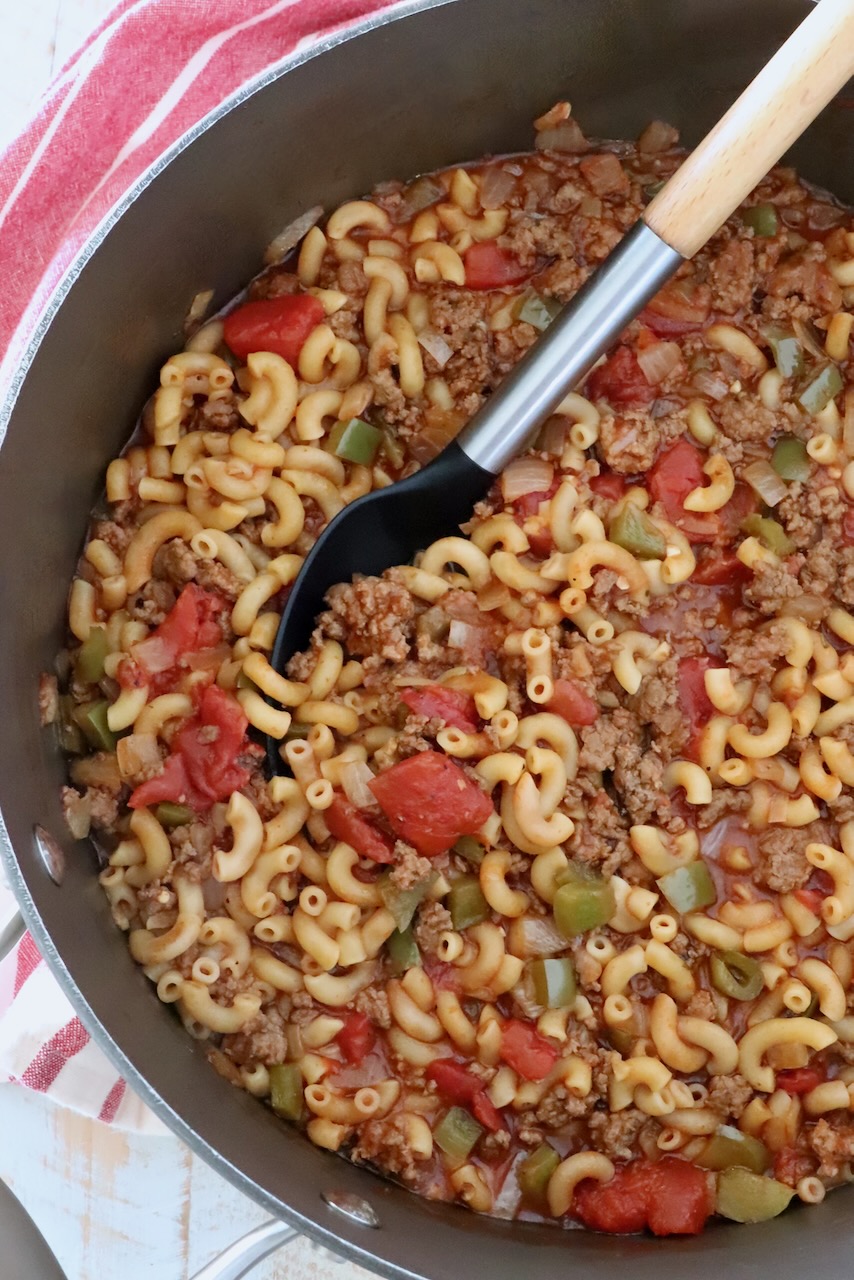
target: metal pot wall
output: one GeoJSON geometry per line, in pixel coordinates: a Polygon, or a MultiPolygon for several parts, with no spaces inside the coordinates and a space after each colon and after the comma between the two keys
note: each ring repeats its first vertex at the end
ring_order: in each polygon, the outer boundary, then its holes
{"type": "MultiPolygon", "coordinates": [[[[165,357],[180,346],[181,321],[195,292],[212,286],[220,305],[257,269],[263,247],[293,216],[319,202],[328,208],[381,180],[530,144],[532,117],[565,96],[590,135],[633,137],[654,116],[677,123],[687,143],[697,140],[805,13],[806,0],[427,0],[328,42],[309,58],[292,60],[206,120],[132,192],[71,269],[26,357],[23,385],[0,419],[0,541],[4,557],[0,586],[0,809],[0,845],[29,924],[81,1017],[122,1072],[180,1137],[267,1209],[386,1276],[457,1280],[460,1276],[544,1280],[569,1267],[610,1277],[629,1267],[634,1280],[689,1274],[696,1280],[767,1275],[771,1257],[780,1277],[848,1275],[853,1238],[851,1192],[836,1192],[819,1208],[797,1209],[762,1227],[715,1226],[699,1239],[618,1239],[478,1217],[458,1207],[429,1203],[312,1145],[253,1099],[219,1078],[131,960],[94,875],[94,854],[65,833],[58,802],[65,769],[50,734],[36,724],[36,681],[62,643],[65,597],[89,511],[99,492],[106,462],[122,445],[165,357]],[[50,877],[33,830],[43,827],[65,851],[61,885],[50,877]],[[365,1212],[347,1217],[326,1202],[342,1196],[365,1212]]],[[[854,131],[842,102],[830,106],[793,156],[806,177],[854,201],[854,131]]]]}

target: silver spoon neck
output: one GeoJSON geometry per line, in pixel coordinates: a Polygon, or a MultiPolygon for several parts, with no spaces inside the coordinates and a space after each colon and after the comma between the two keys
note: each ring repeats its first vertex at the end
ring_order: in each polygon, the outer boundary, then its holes
{"type": "Polygon", "coordinates": [[[534,439],[541,425],[590,370],[600,355],[615,343],[626,326],[672,276],[684,259],[640,219],[605,261],[587,281],[459,435],[456,442],[471,461],[495,476],[534,439]]]}

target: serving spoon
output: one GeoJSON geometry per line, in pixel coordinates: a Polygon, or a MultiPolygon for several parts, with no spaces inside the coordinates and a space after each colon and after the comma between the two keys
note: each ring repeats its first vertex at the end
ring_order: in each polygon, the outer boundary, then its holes
{"type": "MultiPolygon", "coordinates": [[[[271,660],[281,672],[292,655],[306,647],[329,588],[358,574],[376,575],[392,565],[403,564],[434,540],[458,529],[509,461],[532,442],[540,426],[686,259],[702,247],[854,73],[854,0],[821,0],[645,209],[643,215],[465,427],[435,460],[408,478],[359,498],[336,516],[309,552],[285,606],[271,660]]],[[[267,738],[270,771],[281,772],[284,767],[275,739],[267,738]]]]}

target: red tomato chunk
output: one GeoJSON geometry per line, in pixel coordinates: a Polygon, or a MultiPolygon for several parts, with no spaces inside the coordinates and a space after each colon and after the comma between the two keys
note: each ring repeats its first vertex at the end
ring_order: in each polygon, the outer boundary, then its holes
{"type": "Polygon", "coordinates": [[[195,715],[186,721],[175,737],[171,755],[167,758],[162,772],[136,788],[127,803],[134,809],[164,802],[187,804],[198,812],[206,811],[216,801],[226,799],[249,782],[250,770],[235,763],[239,754],[249,746],[246,736],[247,720],[236,700],[217,686],[211,685],[204,689],[195,715]]]}
{"type": "Polygon", "coordinates": [[[603,1184],[586,1179],[575,1191],[571,1211],[590,1229],[617,1234],[635,1233],[647,1228],[658,1236],[700,1233],[713,1208],[713,1201],[708,1174],[678,1157],[666,1157],[656,1162],[639,1160],[618,1169],[611,1181],[603,1184]]]}
{"type": "Polygon", "coordinates": [[[324,812],[325,819],[331,833],[335,838],[349,844],[361,856],[383,864],[393,862],[393,843],[389,837],[378,828],[342,795],[336,793],[330,806],[324,812]]]}
{"type": "Polygon", "coordinates": [[[459,837],[476,833],[493,811],[492,801],[463,771],[455,762],[438,752],[427,751],[408,758],[379,774],[369,786],[394,832],[426,856],[434,856],[451,848],[459,837]]]}
{"type": "Polygon", "coordinates": [[[376,1039],[376,1030],[366,1015],[360,1011],[349,1014],[344,1025],[334,1038],[348,1063],[359,1065],[374,1046],[376,1039]]]}
{"type": "Polygon", "coordinates": [[[449,1059],[439,1059],[429,1064],[426,1071],[427,1078],[435,1082],[438,1090],[448,1101],[469,1108],[479,1123],[492,1132],[496,1132],[504,1127],[501,1115],[487,1096],[483,1082],[469,1073],[461,1064],[449,1059]]]}
{"type": "Polygon", "coordinates": [[[824,1072],[815,1066],[780,1070],[776,1075],[777,1087],[791,1095],[798,1095],[810,1092],[826,1079],[824,1072]]]}
{"type": "Polygon", "coordinates": [[[588,482],[590,488],[593,493],[614,503],[624,496],[627,486],[626,480],[621,476],[609,471],[603,471],[598,475],[590,478],[588,482]]]}
{"type": "Polygon", "coordinates": [[[706,478],[703,471],[704,455],[687,439],[683,438],[659,455],[648,475],[648,488],[653,501],[661,503],[669,520],[679,528],[693,542],[714,542],[719,530],[719,521],[715,513],[694,513],[684,509],[684,500],[693,489],[705,486],[706,478]]]}
{"type": "Polygon", "coordinates": [[[438,685],[430,685],[418,688],[406,688],[401,691],[401,700],[410,710],[419,715],[442,720],[446,724],[466,732],[476,732],[478,727],[478,718],[473,697],[463,692],[438,685]]]}
{"type": "Polygon", "coordinates": [[[714,713],[714,708],[706,692],[704,678],[706,671],[719,665],[709,656],[682,658],[679,663],[678,675],[679,702],[688,732],[684,754],[690,759],[696,761],[700,738],[703,730],[714,713]]]}
{"type": "Polygon", "coordinates": [[[613,405],[637,405],[651,402],[656,397],[656,390],[645,378],[634,352],[629,347],[620,346],[606,362],[593,370],[587,381],[587,394],[592,399],[604,399],[613,405]]]}
{"type": "Polygon", "coordinates": [[[325,313],[322,303],[312,295],[287,295],[248,302],[229,314],[224,320],[224,340],[239,359],[244,360],[255,351],[271,352],[280,356],[296,369],[302,347],[312,330],[324,319],[325,313]]]}
{"type": "Polygon", "coordinates": [[[599,704],[572,680],[559,679],[555,681],[553,696],[547,705],[547,710],[560,716],[573,726],[584,726],[593,724],[599,716],[599,704]]]}
{"type": "Polygon", "coordinates": [[[155,692],[161,692],[172,687],[176,678],[176,669],[190,656],[212,649],[221,644],[223,635],[218,619],[228,607],[220,596],[189,582],[183,589],[167,617],[147,638],[132,647],[130,659],[121,662],[118,673],[119,684],[127,688],[149,683],[155,692]]]}
{"type": "Polygon", "coordinates": [[[502,1028],[502,1040],[499,1052],[502,1059],[525,1079],[535,1081],[544,1079],[549,1073],[557,1060],[558,1050],[530,1024],[516,1019],[507,1019],[502,1028]]]}
{"type": "Polygon", "coordinates": [[[524,267],[510,251],[501,247],[494,241],[483,241],[472,244],[464,255],[464,260],[467,288],[475,290],[496,289],[521,283],[531,274],[528,268],[524,267]]]}

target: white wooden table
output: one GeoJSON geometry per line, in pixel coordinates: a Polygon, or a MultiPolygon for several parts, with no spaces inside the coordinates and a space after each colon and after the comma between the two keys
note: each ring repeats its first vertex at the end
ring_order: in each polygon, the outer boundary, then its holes
{"type": "MultiPolygon", "coordinates": [[[[220,1178],[173,1136],[127,1135],[63,1109],[15,1085],[0,1085],[0,1177],[12,1187],[43,1233],[70,1280],[185,1280],[241,1235],[266,1219],[262,1210],[220,1178]]],[[[85,36],[109,11],[112,0],[0,0],[3,38],[0,42],[0,150],[4,149],[37,107],[39,94],[85,36]]],[[[335,1263],[300,1239],[258,1266],[252,1276],[259,1280],[371,1280],[367,1272],[348,1263],[335,1263]]]]}

